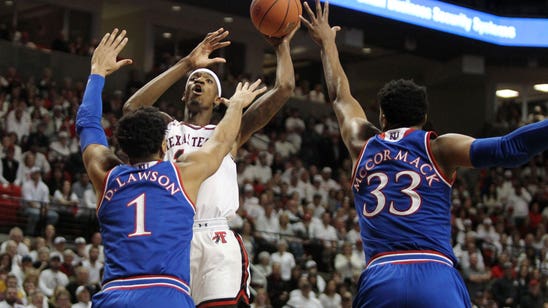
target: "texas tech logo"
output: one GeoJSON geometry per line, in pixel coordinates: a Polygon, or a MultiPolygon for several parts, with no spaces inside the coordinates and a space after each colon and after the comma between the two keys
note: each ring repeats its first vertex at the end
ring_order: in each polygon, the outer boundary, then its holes
{"type": "Polygon", "coordinates": [[[214,237],[211,239],[217,244],[219,244],[220,241],[222,244],[227,243],[226,238],[226,231],[217,231],[215,232],[214,233],[214,237]]]}

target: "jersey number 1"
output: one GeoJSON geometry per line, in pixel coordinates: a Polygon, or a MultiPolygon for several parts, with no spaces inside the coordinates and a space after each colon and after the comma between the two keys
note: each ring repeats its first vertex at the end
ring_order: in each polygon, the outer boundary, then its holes
{"type": "Polygon", "coordinates": [[[151,235],[151,232],[145,230],[145,195],[144,192],[127,204],[128,207],[135,205],[135,227],[134,232],[128,235],[130,237],[142,236],[146,236],[151,235]]]}

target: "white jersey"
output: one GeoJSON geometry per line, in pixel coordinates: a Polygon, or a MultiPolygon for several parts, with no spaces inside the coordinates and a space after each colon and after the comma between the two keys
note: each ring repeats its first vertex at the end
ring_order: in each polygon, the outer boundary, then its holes
{"type": "MultiPolygon", "coordinates": [[[[224,158],[218,170],[203,182],[199,190],[196,202],[196,211],[195,220],[199,220],[217,218],[223,217],[229,219],[234,216],[239,205],[238,187],[236,165],[230,154],[227,154],[224,158]]],[[[210,137],[213,133],[216,126],[211,124],[202,127],[174,120],[168,124],[166,136],[166,152],[164,160],[176,160],[181,154],[195,151],[201,147],[210,137]]]]}

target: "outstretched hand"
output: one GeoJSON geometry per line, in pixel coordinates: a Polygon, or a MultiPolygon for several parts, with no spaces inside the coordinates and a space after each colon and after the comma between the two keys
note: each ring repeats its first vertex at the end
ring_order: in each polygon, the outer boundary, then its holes
{"type": "Polygon", "coordinates": [[[328,22],[329,12],[329,3],[325,2],[323,10],[319,0],[316,0],[316,14],[312,11],[307,2],[304,2],[304,7],[310,20],[305,19],[302,15],[300,18],[303,24],[307,27],[312,38],[318,45],[323,46],[323,42],[330,40],[335,41],[336,33],[342,29],[338,26],[331,27],[328,22]]]}
{"type": "Polygon", "coordinates": [[[119,29],[115,28],[111,33],[106,33],[93,53],[91,61],[91,73],[103,76],[109,75],[123,66],[134,63],[131,59],[125,59],[117,61],[118,56],[128,42],[128,38],[125,36],[127,31],[123,30],[118,34],[119,29]]]}
{"type": "Polygon", "coordinates": [[[266,86],[261,87],[263,88],[256,89],[261,84],[261,80],[257,79],[253,84],[249,84],[249,82],[244,82],[246,83],[239,82],[233,95],[230,99],[222,98],[222,103],[226,105],[235,104],[242,104],[242,108],[249,106],[253,101],[256,96],[263,93],[267,90],[266,86]]]}
{"type": "Polygon", "coordinates": [[[199,43],[190,53],[187,57],[190,61],[193,67],[197,68],[208,67],[214,64],[221,63],[225,63],[226,61],[223,57],[209,58],[212,52],[216,50],[230,45],[232,43],[229,41],[222,41],[229,35],[229,31],[220,28],[213,32],[208,33],[202,42],[199,43]]]}

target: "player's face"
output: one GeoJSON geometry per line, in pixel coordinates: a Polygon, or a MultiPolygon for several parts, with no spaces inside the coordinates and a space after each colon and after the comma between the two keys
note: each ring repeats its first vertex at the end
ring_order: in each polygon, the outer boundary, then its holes
{"type": "Polygon", "coordinates": [[[199,107],[204,108],[204,107],[208,108],[213,106],[215,102],[218,97],[218,92],[217,85],[214,78],[209,74],[205,72],[198,72],[191,75],[186,85],[185,92],[182,100],[187,104],[187,108],[194,108],[199,107]]]}

